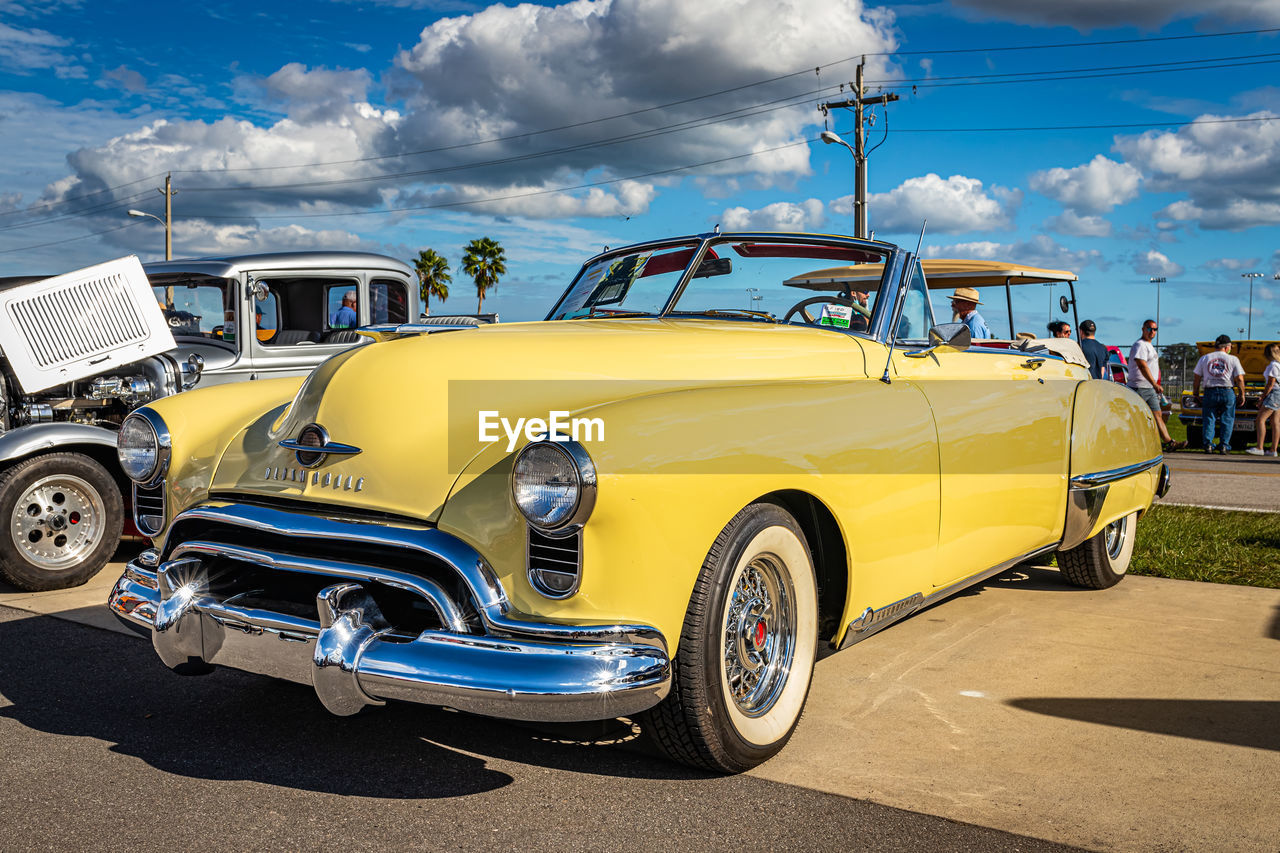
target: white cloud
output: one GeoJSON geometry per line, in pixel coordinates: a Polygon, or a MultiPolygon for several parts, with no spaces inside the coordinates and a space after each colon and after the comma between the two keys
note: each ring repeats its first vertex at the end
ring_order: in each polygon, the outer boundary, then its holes
{"type": "Polygon", "coordinates": [[[825,219],[825,207],[822,201],[812,198],[799,203],[779,202],[754,210],[743,207],[733,207],[724,211],[720,219],[721,228],[726,231],[746,231],[755,230],[778,231],[809,231],[821,226],[825,219]]]}
{"type": "Polygon", "coordinates": [[[1141,173],[1129,164],[1116,162],[1100,154],[1088,163],[1068,169],[1059,167],[1033,173],[1029,180],[1030,188],[1063,204],[1068,210],[1089,214],[1101,214],[1138,196],[1141,173]]]}
{"type": "Polygon", "coordinates": [[[925,257],[964,258],[1009,261],[1043,268],[1058,269],[1076,272],[1088,266],[1106,269],[1108,265],[1101,251],[1094,249],[1077,251],[1068,249],[1045,235],[1037,235],[1029,239],[1005,244],[989,241],[977,241],[946,245],[927,245],[923,253],[925,257]]]}
{"type": "MultiPolygon", "coordinates": [[[[927,233],[959,233],[971,231],[1001,230],[1011,228],[1013,218],[1021,202],[1021,191],[993,186],[988,193],[981,180],[960,175],[954,175],[944,179],[933,172],[923,176],[908,179],[896,188],[886,193],[873,193],[868,196],[869,226],[880,232],[899,233],[919,230],[922,221],[928,219],[927,233]]],[[[845,196],[833,202],[832,209],[842,213],[851,212],[851,197],[845,196]]]]}
{"type": "Polygon", "coordinates": [[[70,47],[70,41],[42,29],[19,29],[0,22],[0,68],[10,73],[27,76],[50,69],[60,78],[83,78],[88,72],[63,50],[70,47]]]}
{"type": "Polygon", "coordinates": [[[1112,224],[1107,220],[1099,216],[1080,216],[1069,209],[1065,209],[1062,213],[1047,220],[1045,226],[1048,230],[1067,235],[1085,237],[1108,237],[1112,235],[1113,229],[1112,224]]]}
{"type": "Polygon", "coordinates": [[[1214,259],[1202,264],[1202,268],[1210,270],[1217,270],[1229,272],[1236,272],[1244,270],[1251,270],[1256,269],[1261,259],[1259,258],[1249,258],[1243,259],[1226,257],[1214,259]]]}
{"type": "Polygon", "coordinates": [[[1113,0],[1073,0],[1069,2],[1027,2],[1023,0],[954,0],[959,6],[976,11],[997,19],[1042,26],[1068,26],[1084,31],[1132,25],[1149,30],[1158,29],[1170,21],[1189,18],[1198,18],[1219,22],[1254,23],[1268,25],[1280,24],[1280,4],[1275,0],[1219,0],[1207,5],[1200,0],[1126,0],[1120,3],[1113,0]]]}
{"type": "MultiPolygon", "coordinates": [[[[1261,111],[1238,117],[1263,120],[1213,124],[1197,123],[1172,131],[1149,131],[1141,135],[1117,138],[1114,148],[1145,175],[1145,188],[1150,192],[1186,193],[1189,198],[1175,202],[1158,212],[1157,216],[1176,221],[1197,221],[1202,228],[1235,230],[1280,223],[1280,115],[1270,111],[1261,111]]],[[[1233,117],[1208,114],[1198,117],[1201,122],[1233,117]]]]}
{"type": "Polygon", "coordinates": [[[1185,270],[1183,266],[1171,260],[1165,254],[1153,249],[1143,253],[1134,255],[1131,260],[1135,271],[1141,275],[1173,277],[1181,275],[1185,270]]]}
{"type": "MultiPolygon", "coordinates": [[[[721,182],[737,179],[758,188],[784,186],[812,172],[807,138],[817,115],[809,103],[726,120],[715,118],[794,94],[798,83],[790,78],[708,99],[697,95],[791,74],[821,59],[871,53],[871,74],[892,72],[883,53],[896,47],[892,12],[865,9],[861,0],[832,5],[825,0],[703,0],[573,0],[558,6],[500,5],[434,21],[386,72],[288,64],[266,77],[241,76],[233,84],[235,95],[259,111],[283,116],[278,121],[146,119],[108,142],[88,145],[67,157],[73,174],[46,187],[46,200],[60,200],[173,170],[184,207],[198,217],[410,206],[414,200],[465,201],[508,196],[467,210],[534,217],[627,215],[646,210],[662,180],[721,182]],[[554,195],[535,193],[651,173],[647,178],[554,195]],[[378,94],[401,109],[378,108],[370,97],[376,85],[378,94]],[[769,50],[741,50],[767,32],[769,50]],[[686,170],[746,152],[751,156],[686,170]],[[327,162],[334,165],[303,168],[282,167],[327,162]]],[[[148,98],[172,98],[187,87],[189,80],[149,79],[148,98]]],[[[138,79],[117,68],[109,79],[136,86],[138,79]]]]}

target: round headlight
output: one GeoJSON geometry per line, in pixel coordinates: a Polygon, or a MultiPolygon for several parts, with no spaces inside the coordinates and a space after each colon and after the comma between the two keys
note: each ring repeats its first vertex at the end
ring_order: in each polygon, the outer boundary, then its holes
{"type": "Polygon", "coordinates": [[[595,468],[584,448],[576,442],[541,441],[528,444],[516,458],[512,478],[512,488],[515,504],[532,525],[545,530],[554,530],[585,523],[594,506],[596,486],[595,468]]]}
{"type": "Polygon", "coordinates": [[[122,470],[132,480],[140,484],[150,484],[163,474],[168,461],[169,447],[169,435],[162,419],[152,411],[144,409],[131,414],[124,420],[117,438],[117,453],[122,470]]]}

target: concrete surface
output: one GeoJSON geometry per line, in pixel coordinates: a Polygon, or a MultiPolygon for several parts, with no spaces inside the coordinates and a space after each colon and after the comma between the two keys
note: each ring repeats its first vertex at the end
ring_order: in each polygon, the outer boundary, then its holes
{"type": "Polygon", "coordinates": [[[1280,512],[1280,457],[1257,457],[1241,454],[1222,456],[1182,451],[1168,454],[1164,457],[1172,472],[1171,490],[1159,503],[1239,510],[1280,512]]]}
{"type": "MultiPolygon", "coordinates": [[[[1009,572],[819,662],[805,716],[792,741],[780,755],[749,776],[1052,841],[1102,850],[1275,850],[1280,833],[1280,591],[1133,576],[1108,591],[1083,591],[1064,586],[1053,569],[1009,572]]],[[[38,595],[0,594],[0,604],[101,626],[106,623],[101,603],[121,567],[112,566],[82,590],[38,595]]],[[[212,679],[174,679],[174,687],[212,679]]]]}

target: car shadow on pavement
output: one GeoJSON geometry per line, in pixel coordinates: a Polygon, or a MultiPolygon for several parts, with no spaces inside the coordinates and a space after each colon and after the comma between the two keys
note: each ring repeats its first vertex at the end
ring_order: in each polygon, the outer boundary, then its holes
{"type": "Polygon", "coordinates": [[[1007,700],[1005,704],[1026,711],[1079,721],[1119,727],[1159,734],[1276,751],[1280,751],[1280,701],[1161,699],[1080,698],[1042,697],[1007,700]]]}
{"type": "Polygon", "coordinates": [[[654,757],[635,727],[625,722],[531,727],[410,703],[394,703],[343,719],[327,713],[309,687],[221,668],[208,676],[182,677],[165,668],[148,643],[129,636],[72,624],[50,617],[19,615],[9,611],[0,616],[0,696],[12,703],[0,715],[37,731],[106,741],[113,751],[135,757],[162,771],[200,779],[245,780],[315,792],[382,798],[449,798],[485,792],[511,784],[513,776],[488,766],[490,758],[602,775],[650,779],[700,779],[707,775],[654,757]]]}

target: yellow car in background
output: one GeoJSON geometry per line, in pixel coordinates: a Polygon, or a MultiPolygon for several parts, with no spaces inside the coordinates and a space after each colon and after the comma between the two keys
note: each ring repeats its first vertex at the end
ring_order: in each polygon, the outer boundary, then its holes
{"type": "Polygon", "coordinates": [[[714,233],[643,243],[590,258],[543,321],[461,329],[410,326],[365,328],[378,342],[331,357],[306,378],[209,389],[159,401],[133,414],[120,434],[119,457],[132,479],[163,494],[161,530],[115,585],[109,604],[125,623],[149,634],[162,661],[178,671],[203,672],[218,664],[312,684],[326,708],[343,715],[390,700],[408,700],[512,719],[558,721],[637,717],[673,759],[734,773],[763,762],[786,744],[804,708],[819,643],[842,649],[962,588],[1028,559],[1056,551],[1069,583],[1102,589],[1119,581],[1128,566],[1138,519],[1168,482],[1148,410],[1134,394],[1034,342],[972,347],[965,327],[936,321],[925,274],[913,253],[885,243],[826,234],[714,233]]]}

